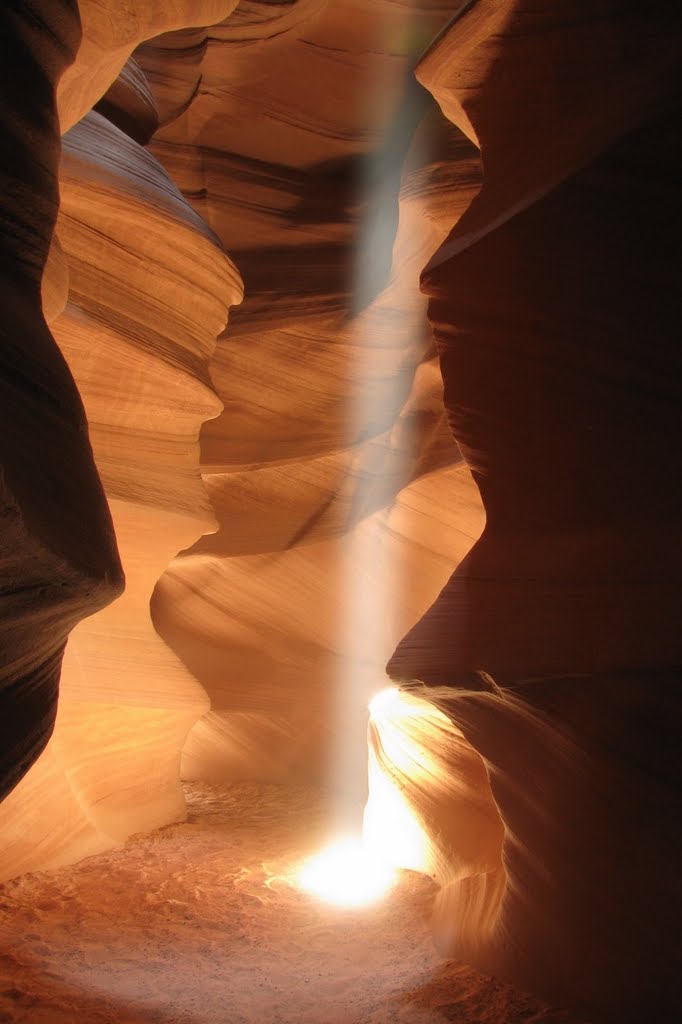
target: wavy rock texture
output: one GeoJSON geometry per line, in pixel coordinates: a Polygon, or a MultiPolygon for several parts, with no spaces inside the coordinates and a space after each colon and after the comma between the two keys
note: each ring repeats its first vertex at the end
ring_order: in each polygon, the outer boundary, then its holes
{"type": "Polygon", "coordinates": [[[271,70],[267,62],[291,44],[292,38],[299,28],[328,6],[329,0],[296,0],[292,2],[272,3],[267,0],[241,0],[231,16],[222,23],[210,27],[163,33],[141,45],[136,52],[153,92],[161,123],[165,125],[173,121],[186,111],[196,98],[203,78],[207,80],[208,88],[202,88],[201,107],[225,116],[219,96],[211,96],[212,85],[224,93],[233,83],[240,87],[269,78],[271,70]]]}
{"type": "Polygon", "coordinates": [[[118,127],[127,135],[142,145],[147,145],[159,125],[159,118],[154,98],[150,90],[145,76],[138,64],[133,58],[129,58],[117,78],[93,108],[118,127]]]}
{"type": "Polygon", "coordinates": [[[137,54],[166,113],[183,108],[201,73],[201,85],[187,110],[154,137],[153,150],[221,238],[245,277],[246,297],[218,348],[211,372],[226,411],[203,430],[201,448],[207,486],[221,529],[175,562],[156,589],[152,608],[156,627],[211,695],[212,711],[194,727],[183,755],[183,773],[192,778],[312,779],[356,790],[363,786],[367,698],[385,683],[384,665],[402,632],[419,617],[484,526],[477,495],[443,419],[441,385],[418,286],[420,270],[445,238],[453,215],[466,208],[479,185],[480,170],[475,150],[440,114],[409,74],[409,55],[444,22],[444,4],[423,5],[421,12],[347,0],[339,5],[301,4],[289,10],[246,4],[226,24],[210,31],[199,66],[194,36],[147,45],[137,54]],[[417,580],[403,596],[403,580],[421,562],[417,580]],[[447,174],[448,208],[441,202],[447,174]],[[194,76],[177,83],[191,64],[194,76]]]}
{"type": "Polygon", "coordinates": [[[77,18],[68,3],[0,14],[13,41],[2,72],[25,106],[3,124],[5,295],[3,478],[2,698],[13,730],[6,740],[5,787],[12,786],[50,734],[63,641],[73,624],[117,594],[120,570],[78,394],[40,314],[40,301],[78,385],[129,581],[125,596],[75,629],[67,649],[60,713],[53,741],[0,809],[4,875],[71,861],[183,815],[178,765],[189,778],[320,782],[361,795],[367,697],[392,675],[409,689],[405,718],[373,723],[371,759],[401,787],[429,834],[431,866],[441,885],[436,927],[443,950],[603,1022],[676,1021],[679,823],[670,812],[679,789],[679,530],[682,495],[671,462],[679,435],[679,310],[674,267],[680,228],[674,188],[679,177],[679,17],[671,4],[599,0],[467,2],[420,61],[417,75],[446,115],[411,78],[415,57],[453,12],[450,2],[202,0],[120,4],[82,0],[83,44],[58,89],[61,127],[74,126],[65,144],[59,238],[51,240],[56,208],[56,81],[77,48],[77,18]],[[221,243],[244,275],[246,298],[207,368],[228,304],[240,300],[241,283],[221,243]],[[398,759],[405,739],[423,750],[413,765],[398,759]]]}
{"type": "Polygon", "coordinates": [[[473,5],[459,16],[420,63],[419,78],[438,98],[445,112],[479,143],[485,172],[481,192],[426,269],[423,280],[443,373],[448,420],[485,501],[486,530],[426,614],[399,644],[388,668],[395,680],[422,680],[484,760],[505,833],[501,851],[507,880],[502,892],[478,866],[458,870],[442,901],[440,927],[445,948],[519,984],[607,1021],[674,1020],[677,1016],[677,921],[681,895],[676,870],[682,839],[671,800],[681,781],[675,736],[680,726],[679,533],[682,493],[671,463],[670,442],[679,439],[679,301],[669,266],[680,219],[672,183],[679,176],[680,150],[671,110],[680,102],[674,62],[680,54],[679,21],[666,5],[560,3],[544,10],[519,2],[473,5]],[[536,88],[544,67],[552,88],[536,88]]]}
{"type": "Polygon", "coordinates": [[[194,26],[203,26],[226,17],[237,6],[238,0],[128,0],[123,11],[119,0],[79,0],[78,6],[82,28],[82,37],[76,58],[59,81],[57,96],[61,129],[63,134],[84,116],[104,95],[120,73],[136,46],[157,33],[194,26]]]}
{"type": "Polygon", "coordinates": [[[45,746],[54,723],[60,667],[65,639],[73,625],[114,598],[123,585],[110,518],[92,458],[82,404],[71,375],[50,334],[41,309],[41,278],[47,261],[43,290],[46,316],[54,319],[65,300],[66,268],[57,243],[50,244],[57,211],[57,174],[59,142],[54,96],[55,85],[78,47],[79,27],[76,9],[71,3],[35,3],[1,10],[2,79],[7,102],[2,106],[1,202],[0,239],[3,318],[0,330],[0,516],[3,525],[0,543],[0,797],[10,791],[45,746]]]}
{"type": "MultiPolygon", "coordinates": [[[[189,728],[208,707],[207,695],[156,635],[149,616],[149,597],[156,581],[174,554],[215,524],[198,469],[198,431],[204,419],[221,411],[206,370],[218,333],[224,328],[227,306],[241,298],[241,281],[214,235],[187,204],[156,160],[101,115],[93,112],[65,137],[60,173],[61,201],[58,230],[69,271],[69,302],[52,327],[83,397],[97,467],[106,491],[127,578],[126,592],[119,600],[72,632],[64,661],[57,726],[48,750],[0,808],[0,824],[5,838],[2,871],[6,877],[33,868],[64,863],[111,846],[134,832],[179,819],[185,810],[178,775],[179,753],[189,728]]],[[[127,103],[127,120],[147,120],[139,105],[127,103]]],[[[118,112],[125,108],[119,96],[130,84],[127,75],[114,92],[118,112]]]]}

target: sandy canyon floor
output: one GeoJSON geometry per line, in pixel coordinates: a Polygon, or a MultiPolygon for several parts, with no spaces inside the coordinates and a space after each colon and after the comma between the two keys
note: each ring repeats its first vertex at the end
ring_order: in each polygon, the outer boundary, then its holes
{"type": "Polygon", "coordinates": [[[576,1024],[575,1019],[454,962],[442,960],[432,946],[428,920],[434,885],[426,878],[404,871],[390,894],[378,905],[360,910],[329,908],[289,883],[302,859],[316,851],[324,836],[322,795],[309,790],[248,783],[226,786],[188,785],[188,822],[132,838],[122,849],[87,859],[74,866],[25,876],[0,887],[0,1021],[9,1024],[361,1024],[576,1024]]]}

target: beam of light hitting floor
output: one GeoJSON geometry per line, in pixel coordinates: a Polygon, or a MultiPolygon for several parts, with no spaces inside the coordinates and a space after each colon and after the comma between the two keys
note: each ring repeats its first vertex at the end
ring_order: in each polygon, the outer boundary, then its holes
{"type": "Polygon", "coordinates": [[[398,789],[370,753],[370,805],[362,826],[362,810],[368,792],[367,701],[385,676],[383,668],[402,632],[396,623],[395,595],[400,589],[388,520],[395,497],[409,477],[419,438],[402,428],[401,417],[413,384],[415,372],[430,342],[425,317],[425,301],[419,290],[419,266],[406,261],[405,253],[419,252],[419,239],[411,236],[422,227],[408,219],[399,223],[399,195],[408,150],[411,164],[420,166],[428,161],[423,135],[414,134],[431,100],[414,79],[413,63],[425,43],[418,13],[407,5],[396,5],[393,22],[384,24],[408,60],[397,76],[379,75],[373,100],[378,110],[391,111],[383,125],[375,125],[377,147],[365,162],[359,203],[366,211],[357,233],[349,340],[356,354],[351,370],[347,438],[352,457],[348,478],[354,494],[341,553],[342,595],[338,640],[339,660],[330,761],[330,790],[340,795],[332,811],[331,846],[303,867],[298,884],[328,901],[353,907],[374,900],[390,888],[396,865],[418,869],[425,861],[425,837],[398,789]],[[396,102],[385,103],[386,89],[396,94],[396,102]],[[390,859],[386,858],[389,835],[395,841],[390,859]]]}
{"type": "Polygon", "coordinates": [[[396,877],[396,869],[401,868],[428,874],[433,873],[436,854],[428,837],[398,782],[401,778],[407,785],[419,787],[438,777],[438,764],[428,752],[428,736],[441,739],[455,728],[449,719],[427,701],[391,687],[383,690],[370,701],[369,746],[369,798],[365,807],[362,836],[339,839],[303,865],[297,880],[299,886],[320,899],[339,906],[358,907],[376,902],[389,891],[396,877]]]}
{"type": "MultiPolygon", "coordinates": [[[[408,5],[396,5],[390,25],[386,17],[383,29],[403,41],[407,62],[394,76],[378,75],[376,91],[395,93],[395,103],[374,101],[377,109],[390,110],[382,125],[375,125],[376,149],[365,161],[358,204],[366,211],[358,229],[352,284],[353,314],[345,330],[355,356],[350,367],[347,440],[349,450],[348,489],[353,493],[345,533],[340,549],[340,596],[338,622],[338,665],[331,731],[336,738],[330,749],[330,790],[346,794],[347,800],[339,802],[336,830],[344,835],[351,825],[360,832],[362,810],[367,794],[366,728],[368,699],[385,678],[384,667],[402,631],[396,624],[395,597],[401,586],[389,522],[391,508],[399,491],[409,479],[419,439],[401,420],[417,370],[428,346],[424,299],[419,290],[420,265],[406,266],[406,254],[419,250],[419,224],[398,217],[401,177],[409,151],[411,164],[426,164],[425,138],[415,132],[431,99],[414,80],[412,61],[424,43],[418,31],[419,19],[408,5]]],[[[378,49],[386,40],[377,40],[378,49]]]]}
{"type": "Polygon", "coordinates": [[[380,857],[376,856],[362,838],[349,837],[338,840],[303,865],[298,878],[299,886],[325,902],[344,907],[358,907],[370,905],[385,895],[395,881],[395,870],[380,857]]]}

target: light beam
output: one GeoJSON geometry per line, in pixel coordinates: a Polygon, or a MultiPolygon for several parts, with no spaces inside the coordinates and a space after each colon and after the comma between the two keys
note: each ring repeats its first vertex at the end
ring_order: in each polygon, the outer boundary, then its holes
{"type": "Polygon", "coordinates": [[[299,874],[298,881],[300,887],[323,901],[342,907],[362,907],[376,902],[389,890],[395,879],[395,871],[377,856],[361,838],[348,837],[338,840],[303,865],[299,874]]]}

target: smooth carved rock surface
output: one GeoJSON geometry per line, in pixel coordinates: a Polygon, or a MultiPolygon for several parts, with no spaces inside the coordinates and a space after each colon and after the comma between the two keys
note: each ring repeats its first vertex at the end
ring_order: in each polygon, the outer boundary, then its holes
{"type": "MultiPolygon", "coordinates": [[[[185,112],[197,97],[203,82],[216,83],[223,93],[233,83],[240,87],[269,77],[271,60],[291,45],[293,32],[328,6],[328,0],[297,0],[280,4],[259,0],[241,0],[231,15],[221,23],[210,27],[167,32],[145,42],[136,50],[136,57],[146,74],[154,95],[162,124],[168,124],[185,112]]],[[[213,97],[212,106],[222,111],[213,97]]]]}
{"type": "MultiPolygon", "coordinates": [[[[183,773],[190,778],[314,779],[327,783],[336,757],[334,783],[353,787],[363,773],[367,698],[385,681],[383,667],[401,634],[426,608],[483,527],[480,502],[443,419],[441,385],[419,291],[419,273],[480,186],[480,167],[475,149],[440,114],[409,74],[410,51],[442,25],[446,11],[441,3],[413,12],[347,0],[342,4],[293,8],[286,18],[288,36],[269,34],[257,45],[264,22],[252,24],[252,42],[238,49],[239,76],[232,77],[234,37],[241,38],[245,23],[212,29],[201,62],[201,83],[188,109],[157,134],[151,148],[221,238],[244,276],[246,296],[219,345],[210,371],[226,410],[202,432],[202,458],[207,486],[221,528],[175,562],[156,587],[152,611],[158,630],[207,689],[213,709],[193,730],[183,753],[183,773]],[[414,581],[403,595],[403,582],[422,561],[414,581]],[[317,98],[310,93],[309,81],[319,82],[317,98]]],[[[166,38],[137,52],[146,69],[154,57],[151,87],[168,110],[178,50],[166,38]]],[[[178,85],[178,107],[187,101],[178,85]]]]}
{"type": "Polygon", "coordinates": [[[146,146],[159,126],[159,117],[154,98],[149,88],[146,77],[135,60],[131,56],[125,64],[117,78],[93,108],[117,126],[126,134],[140,144],[146,146]]]}
{"type": "Polygon", "coordinates": [[[58,726],[43,755],[0,808],[4,875],[70,861],[183,815],[178,768],[190,779],[331,782],[356,794],[363,784],[366,699],[391,674],[450,717],[403,723],[428,754],[431,780],[392,762],[377,724],[370,756],[395,778],[428,830],[438,882],[437,934],[444,950],[602,1022],[676,1021],[680,829],[671,809],[679,793],[679,619],[681,490],[673,469],[680,432],[677,282],[679,143],[672,117],[678,106],[679,17],[670,3],[568,0],[540,7],[529,0],[466,3],[420,61],[416,75],[443,110],[412,80],[415,57],[453,13],[453,3],[360,1],[131,3],[123,20],[116,4],[82,1],[83,43],[59,93],[62,126],[76,124],[65,144],[59,238],[51,238],[56,208],[55,83],[79,42],[74,5],[31,5],[53,32],[13,11],[0,15],[16,45],[2,73],[26,105],[3,124],[6,327],[4,467],[2,698],[13,717],[4,778],[11,787],[50,734],[63,643],[69,628],[118,593],[120,570],[79,396],[38,311],[42,305],[80,390],[129,585],[124,597],[75,628],[66,652],[58,726]],[[212,351],[241,283],[221,244],[244,276],[247,297],[212,351]]]}
{"type": "Polygon", "coordinates": [[[210,704],[204,691],[156,634],[149,616],[149,597],[156,581],[175,553],[215,526],[199,472],[197,440],[201,423],[222,408],[210,385],[207,367],[217,336],[225,325],[227,306],[241,299],[241,281],[214,235],[187,204],[156,160],[106,119],[93,112],[65,137],[60,174],[61,198],[58,229],[70,276],[69,303],[52,328],[84,399],[96,463],[107,494],[126,576],[125,595],[72,632],[63,665],[59,714],[54,737],[40,761],[0,808],[0,825],[10,833],[3,854],[3,874],[66,862],[111,846],[132,833],[179,819],[185,809],[178,776],[179,753],[189,729],[210,704]]]}
{"type": "Polygon", "coordinates": [[[0,797],[12,789],[44,747],[53,727],[62,652],[70,628],[119,594],[122,581],[109,513],[92,457],[81,400],[68,369],[48,329],[41,308],[41,277],[48,261],[44,293],[46,314],[51,320],[65,302],[66,270],[57,244],[50,246],[57,209],[58,126],[54,98],[55,85],[78,47],[80,25],[73,3],[37,2],[30,6],[4,6],[0,14],[3,91],[8,100],[2,106],[0,126],[2,131],[0,224],[2,316],[0,331],[0,518],[2,522],[0,545],[0,797]]]}
{"type": "Polygon", "coordinates": [[[238,0],[129,0],[123,13],[119,0],[79,0],[78,6],[82,29],[82,36],[76,57],[59,81],[57,96],[60,122],[62,134],[80,120],[103,96],[117,78],[136,46],[152,36],[161,32],[193,26],[203,26],[224,18],[237,6],[238,0]]]}
{"type": "Polygon", "coordinates": [[[679,442],[679,298],[668,263],[681,225],[673,184],[680,172],[679,140],[670,111],[680,101],[672,58],[680,53],[680,28],[666,5],[561,4],[542,12],[523,2],[501,5],[475,4],[454,23],[424,58],[417,73],[448,114],[479,143],[485,171],[482,190],[422,275],[443,374],[449,423],[482,494],[487,528],[430,609],[400,643],[388,666],[394,679],[422,680],[485,761],[495,802],[506,829],[501,849],[507,880],[501,892],[473,863],[452,882],[442,902],[440,926],[446,949],[562,1003],[575,1005],[602,1021],[673,1020],[678,1000],[675,942],[680,902],[677,864],[682,840],[670,799],[682,781],[675,737],[681,722],[679,600],[682,560],[679,542],[682,495],[669,448],[679,442]],[[534,71],[551,65],[554,88],[530,91],[534,71]]]}

